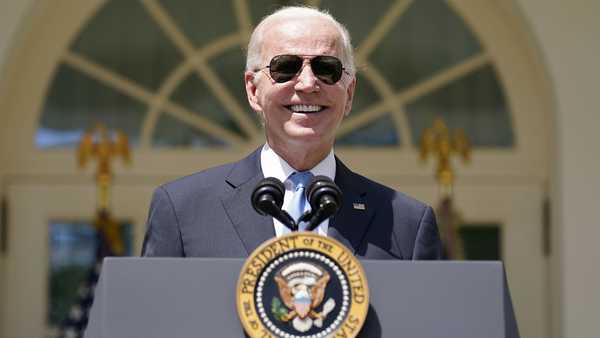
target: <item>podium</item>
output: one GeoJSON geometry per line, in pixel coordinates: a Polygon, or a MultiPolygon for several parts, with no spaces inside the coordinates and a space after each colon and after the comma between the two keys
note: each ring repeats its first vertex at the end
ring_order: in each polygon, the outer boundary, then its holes
{"type": "MultiPolygon", "coordinates": [[[[245,337],[236,310],[236,283],[244,261],[239,259],[181,258],[107,258],[104,262],[85,338],[112,338],[139,337],[150,338],[245,337]]],[[[370,304],[368,315],[359,337],[396,338],[439,338],[443,337],[480,338],[515,338],[519,336],[503,266],[500,262],[389,261],[361,260],[369,282],[370,304]]]]}

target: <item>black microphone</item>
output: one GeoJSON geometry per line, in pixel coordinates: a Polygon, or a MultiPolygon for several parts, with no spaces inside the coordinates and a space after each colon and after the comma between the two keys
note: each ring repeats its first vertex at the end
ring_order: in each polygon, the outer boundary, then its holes
{"type": "Polygon", "coordinates": [[[296,223],[290,215],[285,211],[281,209],[283,203],[285,188],[282,182],[273,177],[267,177],[260,181],[255,188],[251,196],[251,203],[255,210],[260,214],[264,216],[269,215],[273,217],[289,228],[292,231],[297,231],[298,227],[296,223]]]}
{"type": "Polygon", "coordinates": [[[310,221],[306,229],[308,231],[312,231],[324,220],[335,214],[341,206],[343,197],[340,189],[328,176],[318,175],[313,178],[307,190],[307,199],[310,204],[312,209],[311,213],[306,215],[306,218],[310,217],[310,221]]]}

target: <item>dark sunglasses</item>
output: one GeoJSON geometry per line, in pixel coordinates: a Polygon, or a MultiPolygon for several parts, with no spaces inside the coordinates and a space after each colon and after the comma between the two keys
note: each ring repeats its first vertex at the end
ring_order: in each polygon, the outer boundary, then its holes
{"type": "MultiPolygon", "coordinates": [[[[343,66],[341,61],[337,57],[325,55],[319,55],[310,59],[311,70],[316,77],[325,84],[332,85],[340,80],[343,72],[344,72],[350,75],[343,66]]],[[[269,65],[264,68],[269,68],[271,78],[278,83],[283,83],[292,80],[299,72],[303,68],[304,58],[297,55],[289,55],[278,55],[272,58],[269,65]]]]}

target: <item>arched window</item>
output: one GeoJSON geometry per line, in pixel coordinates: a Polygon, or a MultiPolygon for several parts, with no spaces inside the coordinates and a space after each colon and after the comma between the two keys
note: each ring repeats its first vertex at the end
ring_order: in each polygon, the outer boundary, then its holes
{"type": "MultiPolygon", "coordinates": [[[[262,136],[258,119],[247,105],[243,83],[244,51],[251,28],[268,12],[280,5],[275,1],[226,2],[160,1],[123,1],[111,0],[102,6],[71,43],[51,83],[36,136],[36,145],[41,148],[73,146],[82,132],[98,121],[125,131],[134,145],[145,147],[236,147],[248,142],[259,143],[262,136]]],[[[355,41],[358,85],[352,114],[342,123],[337,140],[337,147],[415,147],[424,128],[430,127],[436,115],[443,117],[450,127],[465,129],[475,147],[511,147],[514,143],[511,117],[492,60],[462,19],[443,1],[378,1],[348,3],[322,0],[319,7],[327,9],[347,26],[355,41]]]]}

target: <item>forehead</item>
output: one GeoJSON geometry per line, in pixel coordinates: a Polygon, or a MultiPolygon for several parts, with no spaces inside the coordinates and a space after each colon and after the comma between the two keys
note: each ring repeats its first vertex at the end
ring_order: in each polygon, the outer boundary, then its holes
{"type": "Polygon", "coordinates": [[[263,39],[262,56],[266,58],[281,54],[316,55],[334,55],[339,56],[341,48],[341,38],[338,29],[329,21],[323,18],[314,18],[290,19],[284,19],[275,22],[266,27],[263,39]]]}

